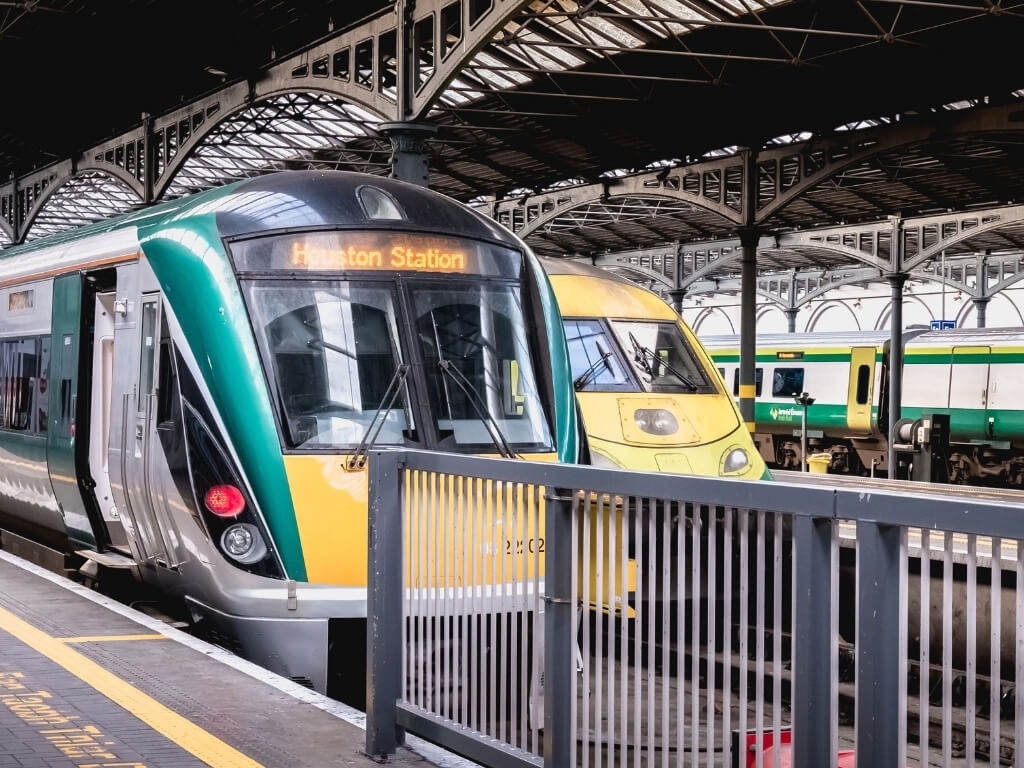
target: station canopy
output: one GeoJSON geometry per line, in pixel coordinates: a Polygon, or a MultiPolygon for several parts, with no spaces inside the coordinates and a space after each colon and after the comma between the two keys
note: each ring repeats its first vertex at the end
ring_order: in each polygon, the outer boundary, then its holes
{"type": "MultiPolygon", "coordinates": [[[[379,126],[394,119],[414,119],[438,127],[428,144],[432,187],[500,218],[545,256],[587,255],[733,238],[745,227],[785,234],[825,226],[1014,206],[1024,193],[1024,78],[1019,63],[1024,30],[1024,0],[419,0],[414,4],[365,0],[324,2],[149,0],[94,4],[84,0],[18,0],[0,3],[0,67],[7,73],[0,126],[0,178],[16,200],[49,165],[66,164],[33,212],[31,195],[23,201],[24,233],[0,226],[0,240],[31,239],[143,205],[128,173],[107,173],[89,158],[141,124],[248,83],[251,97],[207,118],[199,142],[163,134],[167,175],[157,186],[156,200],[170,198],[244,177],[286,168],[338,168],[388,174],[391,145],[379,126]],[[387,108],[400,99],[394,26],[408,8],[414,29],[413,112],[387,108]],[[259,85],[283,64],[308,76],[261,96],[259,85]],[[348,38],[343,85],[338,53],[315,58],[348,38]],[[378,47],[361,59],[362,33],[378,47]]],[[[764,250],[763,269],[829,268],[874,262],[797,240],[764,250]]],[[[1013,222],[959,242],[960,251],[1024,252],[1024,228],[1013,222]]],[[[739,265],[724,259],[717,271],[700,262],[707,278],[737,273],[739,265]]]]}

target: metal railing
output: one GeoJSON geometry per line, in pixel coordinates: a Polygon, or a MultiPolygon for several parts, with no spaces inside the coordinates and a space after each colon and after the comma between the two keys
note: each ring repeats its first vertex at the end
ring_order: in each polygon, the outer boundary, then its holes
{"type": "Polygon", "coordinates": [[[930,757],[987,758],[991,766],[1014,759],[1024,731],[1024,630],[1024,509],[1017,505],[913,493],[879,492],[641,473],[411,451],[373,451],[370,462],[370,540],[368,610],[368,754],[391,754],[407,730],[489,766],[781,766],[781,744],[792,734],[793,766],[834,766],[841,749],[856,747],[857,766],[927,765],[930,757]],[[988,632],[969,631],[981,615],[989,618],[988,632]],[[940,633],[942,664],[931,663],[940,633]],[[987,658],[988,677],[978,677],[979,660],[987,658]],[[935,611],[942,612],[941,630],[932,630],[935,611]]]}

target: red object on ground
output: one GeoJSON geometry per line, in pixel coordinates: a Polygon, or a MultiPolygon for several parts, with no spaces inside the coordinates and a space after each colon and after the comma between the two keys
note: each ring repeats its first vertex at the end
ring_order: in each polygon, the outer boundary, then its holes
{"type": "MultiPolygon", "coordinates": [[[[787,740],[782,739],[778,748],[779,754],[779,768],[792,768],[792,745],[787,740]]],[[[837,763],[838,768],[855,768],[855,750],[840,750],[837,763]]],[[[774,768],[774,757],[775,747],[770,746],[765,749],[762,761],[764,768],[774,768]]],[[[756,756],[752,754],[748,757],[747,767],[756,765],[756,756]]]]}

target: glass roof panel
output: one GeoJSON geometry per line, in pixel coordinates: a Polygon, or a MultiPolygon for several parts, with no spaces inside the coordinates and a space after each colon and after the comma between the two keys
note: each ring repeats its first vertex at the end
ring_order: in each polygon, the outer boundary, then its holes
{"type": "Polygon", "coordinates": [[[133,191],[116,179],[101,172],[86,172],[70,179],[53,192],[34,220],[26,236],[26,242],[121,214],[142,207],[142,202],[133,191]]]}

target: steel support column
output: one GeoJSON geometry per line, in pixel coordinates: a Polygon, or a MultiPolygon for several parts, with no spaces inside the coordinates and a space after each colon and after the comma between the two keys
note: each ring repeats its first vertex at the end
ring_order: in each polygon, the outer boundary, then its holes
{"type": "Polygon", "coordinates": [[[427,140],[435,135],[437,130],[436,126],[430,124],[406,122],[381,123],[379,131],[390,140],[392,149],[391,163],[392,171],[390,177],[423,186],[429,186],[429,172],[427,140]]]}
{"type": "Polygon", "coordinates": [[[739,404],[742,418],[748,430],[753,433],[755,429],[755,401],[756,389],[755,378],[756,356],[756,322],[757,282],[756,247],[761,233],[755,228],[744,228],[740,233],[742,250],[741,273],[741,317],[740,340],[739,404]]]}
{"type": "Polygon", "coordinates": [[[987,296],[973,299],[976,314],[977,328],[986,328],[986,314],[987,306],[991,299],[992,298],[987,296]]]}
{"type": "Polygon", "coordinates": [[[791,333],[796,333],[796,319],[799,312],[799,308],[785,308],[783,311],[787,318],[788,332],[791,333]]]}
{"type": "Polygon", "coordinates": [[[683,309],[683,301],[685,297],[685,289],[673,289],[667,292],[671,300],[671,305],[673,309],[677,314],[682,315],[683,309]]]}
{"type": "Polygon", "coordinates": [[[889,371],[888,463],[887,468],[888,477],[893,479],[895,471],[895,454],[894,445],[896,437],[894,427],[896,423],[901,417],[903,350],[902,340],[903,326],[903,287],[908,277],[906,273],[891,273],[885,276],[891,287],[889,371]]]}

